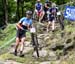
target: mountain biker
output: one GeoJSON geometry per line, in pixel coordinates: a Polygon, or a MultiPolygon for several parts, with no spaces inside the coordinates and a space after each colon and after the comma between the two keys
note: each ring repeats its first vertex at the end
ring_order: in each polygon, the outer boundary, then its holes
{"type": "Polygon", "coordinates": [[[41,2],[39,1],[41,0],[37,0],[36,4],[35,5],[35,12],[39,18],[39,21],[40,23],[44,15],[43,6],[41,2]]]}
{"type": "Polygon", "coordinates": [[[24,42],[26,38],[26,31],[24,30],[30,30],[30,29],[32,25],[32,21],[31,17],[32,15],[32,11],[27,11],[26,13],[26,17],[21,18],[19,22],[18,22],[16,26],[17,28],[17,29],[16,42],[14,54],[17,55],[17,51],[19,44],[21,45],[20,48],[20,56],[22,56],[24,46],[24,42]]]}
{"type": "Polygon", "coordinates": [[[47,0],[44,5],[44,12],[45,12],[44,16],[44,20],[47,20],[47,12],[50,7],[52,3],[51,1],[47,0]]]}
{"type": "Polygon", "coordinates": [[[51,24],[51,28],[54,33],[55,25],[56,17],[58,9],[57,10],[56,5],[57,4],[53,3],[51,8],[49,10],[50,14],[48,16],[48,20],[47,31],[50,31],[48,29],[51,24]]]}

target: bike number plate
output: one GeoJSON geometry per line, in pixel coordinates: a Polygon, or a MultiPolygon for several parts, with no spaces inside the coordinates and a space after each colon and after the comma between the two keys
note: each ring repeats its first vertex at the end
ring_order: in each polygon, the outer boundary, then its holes
{"type": "Polygon", "coordinates": [[[61,12],[57,12],[57,15],[61,15],[61,12]]]}
{"type": "Polygon", "coordinates": [[[36,31],[36,29],[34,27],[30,29],[31,34],[32,33],[35,33],[36,31]]]}

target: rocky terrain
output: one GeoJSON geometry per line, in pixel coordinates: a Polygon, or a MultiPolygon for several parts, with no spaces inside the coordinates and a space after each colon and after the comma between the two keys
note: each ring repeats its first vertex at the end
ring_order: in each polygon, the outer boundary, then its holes
{"type": "Polygon", "coordinates": [[[52,31],[46,32],[46,31],[45,27],[46,28],[44,24],[38,24],[37,29],[38,29],[37,38],[38,36],[39,49],[38,47],[39,51],[39,56],[40,56],[38,59],[36,53],[33,49],[31,42],[30,36],[27,36],[27,39],[25,43],[24,51],[23,54],[24,52],[24,57],[15,56],[12,54],[14,50],[14,47],[15,43],[12,43],[11,46],[9,46],[5,51],[7,52],[3,52],[0,56],[0,64],[75,64],[74,61],[75,63],[75,23],[71,23],[70,25],[66,25],[64,30],[62,32],[59,25],[55,27],[57,28],[56,29],[53,33],[52,31]]]}

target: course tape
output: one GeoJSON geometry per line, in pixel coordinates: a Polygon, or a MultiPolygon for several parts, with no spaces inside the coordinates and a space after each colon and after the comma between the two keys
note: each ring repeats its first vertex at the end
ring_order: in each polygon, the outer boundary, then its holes
{"type": "Polygon", "coordinates": [[[1,46],[0,49],[4,48],[5,47],[13,41],[14,41],[16,37],[13,37],[13,38],[5,43],[3,43],[5,44],[1,46]]]}

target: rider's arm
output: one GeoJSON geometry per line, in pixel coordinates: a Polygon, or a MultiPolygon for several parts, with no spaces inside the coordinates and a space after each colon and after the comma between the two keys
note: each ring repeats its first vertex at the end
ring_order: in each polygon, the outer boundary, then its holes
{"type": "Polygon", "coordinates": [[[41,2],[41,7],[40,11],[44,10],[43,9],[43,6],[41,2]]]}
{"type": "Polygon", "coordinates": [[[58,8],[56,8],[56,12],[58,12],[58,8]]]}
{"type": "Polygon", "coordinates": [[[48,8],[49,8],[49,5],[48,7],[46,3],[45,2],[45,7],[48,8]]]}
{"type": "Polygon", "coordinates": [[[23,31],[22,23],[24,19],[23,17],[21,20],[20,18],[20,20],[16,25],[18,29],[22,29],[23,31]]]}
{"type": "Polygon", "coordinates": [[[32,27],[32,19],[29,26],[28,27],[29,32],[32,27]]]}
{"type": "Polygon", "coordinates": [[[23,29],[20,23],[17,23],[16,25],[18,29],[22,29],[23,31],[23,29]]]}

